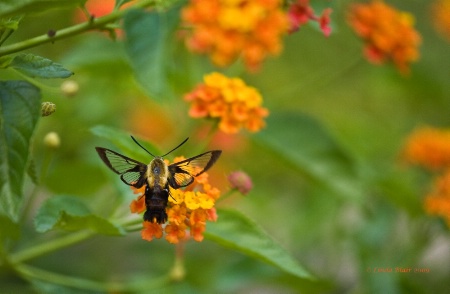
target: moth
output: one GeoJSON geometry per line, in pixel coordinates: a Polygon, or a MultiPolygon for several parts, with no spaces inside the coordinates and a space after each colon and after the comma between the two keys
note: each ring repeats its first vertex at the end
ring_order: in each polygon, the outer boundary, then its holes
{"type": "Polygon", "coordinates": [[[199,176],[213,166],[220,156],[222,152],[221,150],[212,150],[176,163],[168,165],[164,162],[163,157],[169,154],[184,144],[190,138],[187,138],[176,147],[162,156],[155,156],[145,148],[131,135],[132,140],[154,158],[147,165],[106,148],[100,147],[95,147],[96,150],[103,162],[114,172],[119,175],[121,180],[126,184],[133,187],[138,188],[145,186],[145,199],[146,211],[143,217],[145,221],[161,224],[165,223],[167,219],[166,209],[170,192],[169,186],[174,189],[178,189],[187,186],[193,182],[195,177],[199,176]]]}

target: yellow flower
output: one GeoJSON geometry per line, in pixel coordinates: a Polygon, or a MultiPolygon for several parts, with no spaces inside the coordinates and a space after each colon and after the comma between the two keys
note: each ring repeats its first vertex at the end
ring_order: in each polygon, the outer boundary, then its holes
{"type": "Polygon", "coordinates": [[[182,20],[185,27],[189,28],[185,35],[186,45],[193,52],[204,54],[209,54],[211,60],[218,66],[227,66],[241,56],[247,68],[252,71],[257,70],[264,59],[269,55],[274,55],[279,53],[282,47],[281,40],[286,33],[289,25],[287,16],[282,9],[282,0],[191,0],[187,6],[182,10],[182,20]]]}
{"type": "Polygon", "coordinates": [[[191,92],[185,95],[185,100],[192,103],[188,114],[194,118],[217,118],[219,121],[219,129],[225,133],[237,133],[241,128],[245,128],[252,132],[258,131],[265,126],[264,118],[268,116],[269,113],[267,109],[261,106],[263,100],[260,94],[255,88],[247,86],[240,78],[229,78],[219,73],[214,72],[208,75],[204,76],[204,83],[199,85],[191,92]]]}
{"type": "Polygon", "coordinates": [[[214,200],[210,198],[207,194],[200,192],[193,192],[189,191],[185,193],[185,200],[186,206],[188,209],[195,210],[199,208],[208,209],[212,208],[214,205],[214,200]]]}

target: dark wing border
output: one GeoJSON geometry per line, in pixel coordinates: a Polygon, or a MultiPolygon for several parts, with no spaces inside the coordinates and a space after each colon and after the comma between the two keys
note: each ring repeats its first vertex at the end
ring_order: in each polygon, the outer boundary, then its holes
{"type": "Polygon", "coordinates": [[[103,162],[115,173],[120,175],[120,178],[125,184],[139,188],[143,186],[145,182],[145,174],[147,170],[147,165],[118,153],[112,150],[106,148],[100,147],[95,147],[96,150],[103,162]]]}
{"type": "Polygon", "coordinates": [[[209,151],[188,159],[169,165],[168,169],[169,173],[168,181],[172,188],[176,189],[187,186],[193,182],[195,177],[199,176],[210,168],[217,160],[220,156],[222,152],[221,150],[212,150],[214,151],[209,151]],[[199,171],[193,174],[193,170],[201,170],[199,171]],[[204,157],[208,155],[209,159],[204,157]]]}

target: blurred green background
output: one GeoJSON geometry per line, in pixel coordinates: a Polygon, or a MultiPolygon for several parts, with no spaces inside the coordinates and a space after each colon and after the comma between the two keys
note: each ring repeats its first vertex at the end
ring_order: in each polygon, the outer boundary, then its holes
{"type": "MultiPolygon", "coordinates": [[[[59,90],[63,80],[41,80],[43,100],[57,104],[57,112],[41,119],[33,138],[32,157],[39,169],[50,156],[51,162],[22,234],[18,249],[52,238],[52,232],[44,234],[35,232],[32,219],[43,200],[56,194],[77,195],[87,201],[97,213],[106,215],[120,202],[125,212],[134,195],[101,163],[93,147],[100,146],[119,149],[90,131],[96,125],[110,126],[146,139],[165,151],[189,135],[190,141],[175,155],[194,156],[205,146],[206,132],[211,123],[192,119],[187,114],[189,106],[181,96],[201,82],[202,75],[218,69],[230,76],[238,74],[248,84],[259,89],[270,112],[266,128],[255,134],[243,132],[236,135],[217,134],[206,149],[219,148],[225,151],[212,172],[212,182],[223,191],[227,191],[226,175],[233,170],[243,170],[252,177],[254,188],[246,197],[234,195],[219,205],[237,209],[252,219],[289,252],[315,277],[315,281],[294,277],[260,261],[220,246],[212,241],[188,242],[185,253],[186,279],[153,292],[166,293],[450,293],[450,238],[448,228],[442,220],[425,214],[422,205],[425,194],[430,190],[432,175],[401,163],[401,150],[409,133],[418,126],[448,127],[450,123],[450,44],[432,28],[431,1],[411,1],[388,1],[395,7],[412,13],[416,19],[416,28],[421,34],[420,60],[413,64],[410,76],[403,76],[391,65],[376,66],[369,64],[362,56],[362,43],[346,24],[345,17],[350,1],[326,2],[332,7],[333,32],[327,39],[312,25],[302,27],[299,32],[285,37],[283,54],[265,61],[261,71],[255,74],[245,73],[239,63],[223,70],[214,68],[206,59],[186,52],[180,41],[173,36],[173,56],[161,62],[175,69],[170,79],[159,77],[169,90],[159,98],[152,97],[137,83],[122,41],[112,41],[106,34],[92,32],[35,48],[26,51],[57,61],[75,73],[70,79],[79,85],[78,93],[69,97],[59,90]],[[44,146],[43,137],[53,130],[61,137],[61,147],[52,151],[44,146]],[[425,269],[425,273],[395,273],[396,268],[425,269]],[[378,269],[394,269],[388,273],[372,272],[378,269]]],[[[174,247],[164,240],[142,241],[138,232],[121,237],[98,236],[66,249],[34,259],[29,263],[50,271],[97,280],[151,279],[169,271],[174,261],[174,247]]],[[[73,25],[74,9],[50,11],[24,18],[19,29],[6,43],[11,44],[56,29],[73,25]]],[[[2,292],[15,293],[31,291],[30,285],[4,269],[0,274],[2,292]]],[[[57,286],[33,281],[34,289],[43,292],[61,291],[57,286]]],[[[22,79],[11,72],[0,71],[0,79],[22,79]]],[[[25,193],[30,192],[33,186],[30,181],[25,188],[25,193]]]]}

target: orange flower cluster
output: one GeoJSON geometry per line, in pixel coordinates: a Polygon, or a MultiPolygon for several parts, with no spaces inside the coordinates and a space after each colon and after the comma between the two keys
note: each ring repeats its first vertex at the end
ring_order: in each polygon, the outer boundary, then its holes
{"type": "Polygon", "coordinates": [[[446,171],[435,181],[434,190],[426,197],[424,205],[425,209],[428,214],[442,216],[446,221],[450,228],[450,130],[445,130],[428,127],[424,127],[417,130],[411,134],[404,149],[404,156],[408,162],[420,165],[431,170],[446,171]]]}
{"type": "Polygon", "coordinates": [[[422,165],[422,166],[433,170],[445,168],[450,168],[450,130],[444,130],[428,127],[424,127],[413,132],[409,137],[403,152],[404,152],[404,156],[407,161],[413,164],[422,165]]]}
{"type": "Polygon", "coordinates": [[[425,209],[428,214],[440,216],[444,218],[446,222],[448,227],[450,227],[450,171],[447,171],[444,175],[437,179],[435,183],[435,190],[426,197],[425,202],[425,209]]]}
{"type": "Polygon", "coordinates": [[[365,54],[369,61],[378,64],[385,62],[387,60],[392,61],[399,70],[403,73],[409,73],[409,64],[417,60],[419,56],[418,47],[421,41],[420,35],[413,27],[414,21],[412,15],[408,13],[399,11],[379,0],[375,0],[371,3],[367,4],[354,4],[348,16],[348,21],[355,31],[365,42],[365,54]]]}
{"type": "Polygon", "coordinates": [[[187,48],[196,53],[209,54],[211,60],[218,66],[227,66],[241,55],[247,68],[253,71],[257,70],[266,56],[278,54],[282,48],[281,37],[288,31],[288,21],[287,16],[281,9],[282,0],[190,0],[189,5],[182,10],[182,21],[189,30],[185,34],[187,48]]]}
{"type": "Polygon", "coordinates": [[[450,41],[450,0],[438,0],[433,3],[432,7],[432,11],[433,17],[432,17],[436,30],[449,41],[450,41]]]}
{"type": "Polygon", "coordinates": [[[212,73],[204,77],[204,83],[199,85],[191,92],[185,95],[185,100],[192,103],[189,112],[190,116],[196,118],[204,118],[206,117],[219,119],[219,129],[225,133],[231,134],[236,133],[243,127],[247,128],[249,131],[256,132],[265,126],[264,118],[268,115],[268,109],[261,107],[262,101],[262,97],[256,89],[248,86],[239,78],[229,78],[219,73],[212,73]]]}
{"type": "MultiPolygon", "coordinates": [[[[168,223],[164,225],[150,222],[146,221],[143,222],[143,227],[141,234],[142,239],[150,241],[154,238],[160,238],[165,234],[166,240],[170,243],[175,244],[188,238],[187,229],[189,229],[190,235],[195,241],[200,242],[203,240],[203,233],[206,227],[206,221],[217,221],[216,209],[214,207],[216,201],[220,196],[220,191],[216,188],[211,186],[208,181],[208,175],[206,172],[195,178],[194,182],[184,190],[178,189],[170,189],[169,201],[166,210],[168,217],[168,223]]],[[[142,194],[130,204],[130,209],[132,213],[143,213],[146,209],[145,205],[144,188],[134,191],[142,194]]],[[[180,162],[186,158],[180,157],[176,157],[173,162],[180,162]]]]}

